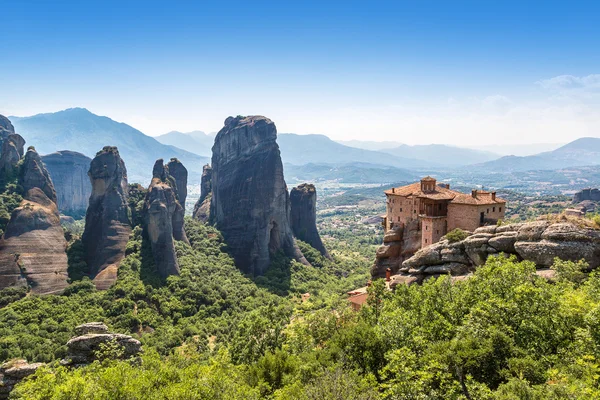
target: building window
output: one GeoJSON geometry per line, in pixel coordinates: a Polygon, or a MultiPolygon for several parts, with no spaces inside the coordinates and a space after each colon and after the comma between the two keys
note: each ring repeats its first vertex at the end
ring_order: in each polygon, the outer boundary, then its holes
{"type": "Polygon", "coordinates": [[[499,207],[499,212],[502,212],[502,207],[499,207]]]}
{"type": "Polygon", "coordinates": [[[489,209],[487,209],[486,213],[489,213],[489,209]]]}
{"type": "Polygon", "coordinates": [[[426,226],[426,230],[428,230],[428,226],[426,226]]]}
{"type": "Polygon", "coordinates": [[[414,213],[416,213],[416,210],[414,210],[414,213]]]}
{"type": "Polygon", "coordinates": [[[495,207],[494,208],[493,206],[492,211],[495,212],[495,207]]]}
{"type": "Polygon", "coordinates": [[[426,245],[428,241],[426,238],[425,241],[426,245]]]}
{"type": "Polygon", "coordinates": [[[400,217],[397,217],[398,221],[399,223],[400,221],[400,217]]]}
{"type": "Polygon", "coordinates": [[[439,234],[439,230],[436,230],[436,234],[440,235],[439,234]]]}
{"type": "Polygon", "coordinates": [[[401,207],[400,210],[401,213],[403,211],[401,207]]]}

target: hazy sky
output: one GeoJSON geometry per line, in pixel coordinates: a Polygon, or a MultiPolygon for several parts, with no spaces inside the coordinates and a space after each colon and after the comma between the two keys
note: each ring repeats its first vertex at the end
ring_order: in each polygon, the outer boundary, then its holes
{"type": "Polygon", "coordinates": [[[280,132],[323,133],[335,139],[395,140],[406,143],[452,143],[460,145],[482,145],[498,143],[563,142],[582,136],[600,136],[600,2],[464,1],[370,1],[226,2],[47,1],[7,0],[2,3],[0,29],[0,114],[23,116],[81,106],[131,125],[153,136],[172,130],[218,131],[227,115],[263,114],[274,120],[280,132]]]}

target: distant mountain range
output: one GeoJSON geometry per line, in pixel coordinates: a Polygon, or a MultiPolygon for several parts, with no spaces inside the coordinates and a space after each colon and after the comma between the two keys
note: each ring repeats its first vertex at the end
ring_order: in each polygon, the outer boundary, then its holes
{"type": "Polygon", "coordinates": [[[522,157],[516,156],[507,156],[491,161],[476,165],[476,167],[486,171],[507,172],[537,170],[552,170],[577,166],[600,165],[600,138],[585,137],[575,140],[552,151],[544,152],[535,155],[522,157]]]}
{"type": "Polygon", "coordinates": [[[214,143],[215,135],[213,134],[207,134],[201,131],[194,131],[185,133],[177,131],[171,131],[171,132],[155,137],[155,139],[164,144],[174,146],[194,153],[202,156],[211,157],[212,153],[212,147],[214,143]]]}
{"type": "Polygon", "coordinates": [[[122,157],[126,164],[129,182],[137,182],[147,186],[152,175],[152,168],[156,159],[161,158],[167,160],[172,157],[176,157],[181,160],[191,174],[189,180],[199,182],[203,165],[208,162],[208,158],[171,146],[160,143],[155,139],[126,124],[117,122],[107,117],[95,115],[86,109],[80,108],[72,108],[60,112],[34,115],[30,117],[9,117],[15,127],[16,132],[22,135],[29,145],[33,145],[40,154],[47,154],[62,150],[69,150],[82,153],[92,158],[105,146],[117,146],[122,157]]]}
{"type": "Polygon", "coordinates": [[[338,143],[348,146],[358,148],[369,150],[378,151],[401,146],[403,143],[395,141],[373,141],[351,140],[346,141],[342,140],[337,140],[338,143]]]}

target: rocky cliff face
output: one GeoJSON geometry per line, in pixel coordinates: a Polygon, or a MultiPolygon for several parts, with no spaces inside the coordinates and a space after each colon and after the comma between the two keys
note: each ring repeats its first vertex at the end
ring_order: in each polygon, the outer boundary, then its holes
{"type": "Polygon", "coordinates": [[[124,256],[125,248],[131,232],[131,227],[128,214],[128,196],[127,173],[125,165],[116,147],[107,146],[97,153],[96,157],[92,160],[88,174],[91,182],[92,190],[86,215],[86,221],[85,230],[82,237],[86,260],[95,284],[98,289],[107,289],[116,281],[118,265],[124,256]]]}
{"type": "Polygon", "coordinates": [[[8,399],[11,391],[13,390],[14,386],[20,382],[25,378],[35,373],[37,369],[44,365],[43,363],[29,363],[24,359],[15,359],[17,360],[12,360],[0,365],[0,400],[8,399]]]}
{"type": "Polygon", "coordinates": [[[10,120],[6,117],[2,115],[0,115],[0,140],[3,140],[7,138],[10,134],[14,134],[15,132],[14,126],[12,124],[10,120]]]}
{"type": "Polygon", "coordinates": [[[41,189],[52,202],[57,203],[57,195],[52,181],[48,172],[39,155],[33,146],[30,146],[27,150],[19,175],[19,184],[23,189],[26,194],[30,189],[37,188],[41,189]]]}
{"type": "Polygon", "coordinates": [[[317,195],[315,185],[304,183],[292,189],[290,194],[291,212],[291,225],[295,237],[309,244],[327,258],[331,258],[321,239],[316,226],[316,209],[317,195]]]}
{"type": "Polygon", "coordinates": [[[144,222],[145,232],[151,244],[154,261],[158,271],[163,278],[173,275],[179,274],[179,267],[175,251],[174,240],[188,241],[183,228],[183,218],[184,210],[177,198],[174,180],[169,174],[169,168],[163,165],[163,159],[157,160],[153,169],[153,178],[144,202],[144,222]]]}
{"type": "Polygon", "coordinates": [[[2,141],[0,159],[0,182],[7,182],[14,178],[17,174],[17,167],[20,160],[23,155],[25,140],[20,135],[12,133],[5,137],[2,141]]]}
{"type": "Polygon", "coordinates": [[[178,200],[185,212],[185,206],[187,195],[187,190],[188,172],[181,162],[176,158],[171,158],[168,164],[167,164],[169,175],[171,175],[175,181],[178,200]]]}
{"type": "Polygon", "coordinates": [[[66,245],[67,246],[56,205],[40,188],[32,188],[26,194],[19,207],[13,211],[11,218],[4,235],[0,241],[0,289],[12,286],[30,286],[33,294],[47,294],[60,293],[68,285],[66,245]]]}
{"type": "Polygon", "coordinates": [[[442,274],[449,274],[453,276],[465,276],[484,263],[489,256],[502,253],[515,255],[520,259],[534,262],[538,268],[547,268],[551,266],[555,257],[565,260],[575,261],[583,259],[593,268],[600,266],[600,231],[592,229],[579,227],[569,222],[551,223],[546,220],[500,226],[491,226],[479,228],[464,240],[452,243],[446,239],[420,250],[412,257],[404,261],[399,271],[401,276],[413,276],[418,283],[429,276],[438,276],[442,274]]]}
{"type": "Polygon", "coordinates": [[[212,158],[212,193],[210,217],[221,231],[239,268],[247,273],[262,274],[268,267],[273,253],[282,250],[288,255],[307,263],[294,243],[289,217],[290,209],[289,196],[283,175],[283,168],[279,148],[276,142],[277,134],[275,124],[270,120],[262,116],[239,117],[227,117],[224,127],[216,135],[212,158]]]}
{"type": "Polygon", "coordinates": [[[212,167],[208,164],[203,166],[203,171],[201,179],[201,194],[199,199],[195,205],[193,213],[193,218],[197,219],[203,222],[207,222],[210,217],[210,204],[212,196],[212,167]]]}
{"type": "Polygon", "coordinates": [[[600,201],[600,190],[596,188],[587,188],[575,193],[573,199],[572,203],[576,204],[585,201],[592,201],[596,202],[600,201]]]}
{"type": "Polygon", "coordinates": [[[383,245],[378,248],[374,264],[371,268],[371,275],[375,278],[382,278],[386,276],[386,270],[389,268],[392,274],[397,273],[401,266],[402,262],[416,253],[421,248],[421,233],[419,229],[419,222],[416,220],[405,225],[390,229],[384,236],[383,245]]]}
{"type": "Polygon", "coordinates": [[[49,173],[56,190],[59,211],[69,213],[76,213],[85,212],[92,190],[90,180],[87,174],[92,160],[88,157],[80,153],[65,150],[46,155],[41,157],[49,173]]]}

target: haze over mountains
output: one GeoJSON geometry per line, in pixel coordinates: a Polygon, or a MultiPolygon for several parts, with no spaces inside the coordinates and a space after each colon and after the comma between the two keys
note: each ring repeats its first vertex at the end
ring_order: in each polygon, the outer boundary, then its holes
{"type": "Polygon", "coordinates": [[[541,153],[535,155],[522,157],[516,156],[507,156],[491,161],[480,164],[479,167],[485,170],[506,171],[506,172],[536,170],[548,170],[579,166],[596,165],[600,165],[600,138],[584,137],[571,142],[555,150],[541,153]]]}
{"type": "MultiPolygon", "coordinates": [[[[282,133],[277,136],[283,161],[289,178],[295,180],[323,180],[337,179],[347,182],[387,182],[413,178],[418,175],[414,170],[429,171],[455,169],[467,169],[474,165],[481,171],[508,172],[535,170],[551,170],[570,167],[600,164],[600,138],[581,138],[554,150],[527,156],[502,156],[493,152],[447,145],[407,145],[396,142],[354,141],[337,142],[324,135],[305,135],[282,133]]],[[[174,131],[155,137],[151,137],[126,124],[117,122],[107,117],[99,116],[83,108],[74,108],[54,113],[39,114],[29,117],[11,117],[17,131],[43,155],[62,150],[76,151],[92,157],[107,143],[118,147],[122,156],[127,162],[130,181],[144,183],[150,179],[148,172],[156,159],[177,157],[188,166],[191,184],[199,183],[202,170],[202,166],[208,162],[215,135],[197,131],[185,133],[174,131]]],[[[556,146],[548,143],[531,146],[556,146]]]]}
{"type": "Polygon", "coordinates": [[[157,158],[163,158],[167,160],[172,157],[176,157],[189,166],[190,174],[195,177],[190,180],[199,180],[202,170],[202,165],[208,162],[208,158],[176,147],[163,144],[153,138],[126,124],[117,122],[107,117],[96,115],[84,108],[72,108],[58,112],[41,114],[28,117],[10,117],[16,130],[24,137],[28,144],[35,145],[37,151],[41,154],[48,154],[56,151],[67,150],[79,152],[91,158],[106,145],[117,146],[121,155],[126,162],[130,182],[148,183],[151,177],[149,172],[157,158]]]}

